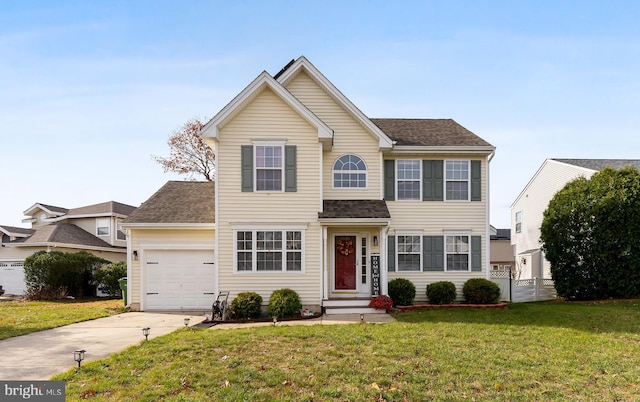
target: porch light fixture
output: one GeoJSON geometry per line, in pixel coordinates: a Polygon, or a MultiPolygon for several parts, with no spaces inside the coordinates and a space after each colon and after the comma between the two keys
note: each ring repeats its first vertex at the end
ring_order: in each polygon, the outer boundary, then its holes
{"type": "Polygon", "coordinates": [[[184,324],[186,328],[189,325],[190,319],[189,317],[185,317],[184,320],[184,324]]]}
{"type": "Polygon", "coordinates": [[[378,240],[378,236],[373,236],[373,244],[374,246],[378,246],[379,244],[378,240]]]}
{"type": "Polygon", "coordinates": [[[132,253],[133,260],[138,260],[138,252],[137,250],[133,250],[132,253]]]}
{"type": "Polygon", "coordinates": [[[84,360],[85,356],[84,356],[86,351],[84,350],[77,350],[73,352],[74,356],[74,360],[76,361],[78,365],[77,369],[79,370],[81,365],[81,362],[84,360]]]}
{"type": "Polygon", "coordinates": [[[148,337],[150,333],[150,327],[145,327],[141,329],[143,330],[142,331],[143,335],[144,336],[146,341],[148,341],[148,337]]]}

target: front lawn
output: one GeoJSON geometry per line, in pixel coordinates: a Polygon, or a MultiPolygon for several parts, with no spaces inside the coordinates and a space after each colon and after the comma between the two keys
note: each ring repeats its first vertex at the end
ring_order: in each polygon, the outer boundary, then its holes
{"type": "Polygon", "coordinates": [[[276,400],[294,401],[471,400],[482,401],[577,400],[638,400],[640,375],[640,302],[635,300],[594,303],[540,303],[514,304],[503,310],[433,310],[397,314],[397,322],[382,325],[364,324],[324,326],[274,326],[233,330],[185,329],[139,344],[109,358],[84,365],[78,374],[73,370],[53,378],[67,381],[67,400],[89,399],[114,401],[129,400],[205,401],[276,400]]]}
{"type": "Polygon", "coordinates": [[[33,301],[0,301],[0,340],[12,337],[53,328],[65,325],[120,313],[124,311],[122,299],[99,300],[92,299],[90,300],[33,301]]]}

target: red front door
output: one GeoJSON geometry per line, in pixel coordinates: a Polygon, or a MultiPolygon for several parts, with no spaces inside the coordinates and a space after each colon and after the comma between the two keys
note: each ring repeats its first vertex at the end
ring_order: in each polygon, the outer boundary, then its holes
{"type": "Polygon", "coordinates": [[[335,236],[335,290],[356,290],[356,236],[335,236]]]}

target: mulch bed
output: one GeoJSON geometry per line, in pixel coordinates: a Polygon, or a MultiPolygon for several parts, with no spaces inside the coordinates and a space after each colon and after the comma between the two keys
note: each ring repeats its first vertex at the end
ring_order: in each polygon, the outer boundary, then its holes
{"type": "MultiPolygon", "coordinates": [[[[262,317],[255,319],[232,319],[221,321],[209,321],[205,320],[194,326],[202,328],[208,328],[218,324],[231,323],[254,323],[269,322],[273,322],[273,318],[269,317],[262,317]]],[[[322,317],[322,313],[315,313],[312,315],[306,316],[302,316],[290,318],[278,318],[277,320],[278,322],[293,321],[311,319],[322,317]]]]}
{"type": "Polygon", "coordinates": [[[424,304],[405,306],[396,306],[396,309],[401,312],[406,311],[411,311],[429,309],[495,309],[507,309],[507,303],[487,304],[472,304],[456,303],[454,304],[435,305],[433,304],[424,304]]]}

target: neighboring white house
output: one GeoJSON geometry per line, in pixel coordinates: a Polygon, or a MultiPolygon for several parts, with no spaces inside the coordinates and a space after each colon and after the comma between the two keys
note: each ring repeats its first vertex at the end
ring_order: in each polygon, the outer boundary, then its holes
{"type": "Polygon", "coordinates": [[[417,288],[416,301],[426,300],[426,285],[435,281],[452,281],[460,290],[467,279],[488,276],[489,256],[489,166],[495,147],[451,119],[369,119],[303,56],[273,76],[264,71],[206,124],[201,134],[216,152],[217,174],[215,183],[168,183],[125,220],[122,227],[129,231],[129,299],[132,310],[184,310],[209,308],[218,290],[231,292],[230,300],[243,291],[258,292],[266,303],[274,290],[287,287],[297,291],[304,307],[344,312],[365,311],[372,296],[387,293],[387,281],[400,277],[410,279],[417,288]]]}
{"type": "Polygon", "coordinates": [[[632,166],[640,169],[640,160],[602,159],[560,159],[552,158],[545,161],[515,200],[511,207],[511,242],[514,247],[516,262],[515,271],[516,279],[551,278],[550,265],[540,249],[540,229],[543,218],[543,214],[553,196],[570,181],[579,177],[589,178],[598,171],[606,167],[619,168],[632,166]]]}
{"type": "Polygon", "coordinates": [[[0,284],[7,294],[21,295],[27,290],[24,278],[23,261],[36,252],[44,250],[53,250],[72,253],[86,251],[112,262],[126,260],[126,236],[120,229],[120,224],[136,207],[112,201],[70,209],[39,203],[34,204],[24,212],[23,223],[28,223],[32,227],[26,228],[0,225],[0,284]]]}

